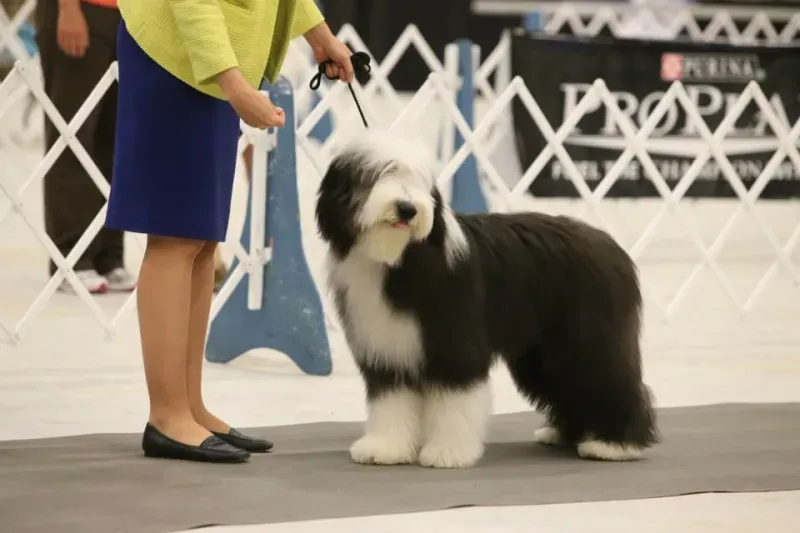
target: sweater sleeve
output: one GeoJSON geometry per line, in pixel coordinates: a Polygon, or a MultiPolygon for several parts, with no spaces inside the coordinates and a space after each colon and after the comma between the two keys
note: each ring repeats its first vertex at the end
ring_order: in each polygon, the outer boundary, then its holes
{"type": "Polygon", "coordinates": [[[238,62],[229,38],[222,9],[218,0],[168,0],[180,34],[191,63],[193,74],[197,82],[201,84],[206,82],[218,74],[230,68],[238,66],[238,62]]]}
{"type": "Polygon", "coordinates": [[[291,36],[294,38],[301,36],[320,23],[324,21],[324,18],[315,1],[316,0],[297,0],[296,12],[291,36]]]}

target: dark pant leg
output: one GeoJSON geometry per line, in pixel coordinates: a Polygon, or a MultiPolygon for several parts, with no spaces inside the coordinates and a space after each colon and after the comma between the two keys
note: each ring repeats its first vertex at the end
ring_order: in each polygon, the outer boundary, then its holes
{"type": "MultiPolygon", "coordinates": [[[[58,2],[38,2],[37,11],[37,36],[43,71],[45,90],[55,107],[67,122],[71,120],[115,58],[115,31],[109,31],[104,27],[120,15],[115,11],[87,4],[82,5],[89,29],[90,44],[83,58],[72,58],[61,51],[56,42],[58,2]]],[[[44,178],[45,230],[65,257],[76,244],[106,201],[70,148],[66,148],[44,178]]],[[[96,139],[102,104],[92,111],[78,132],[77,139],[97,164],[96,139]]],[[[91,269],[99,242],[96,238],[75,266],[76,270],[91,269]]],[[[45,146],[48,151],[61,135],[49,119],[45,117],[45,146]]],[[[51,261],[50,272],[56,271],[55,264],[51,261]]]]}
{"type": "MultiPolygon", "coordinates": [[[[113,178],[113,172],[118,88],[115,82],[106,94],[101,104],[95,136],[95,160],[102,173],[110,182],[113,178]]],[[[117,268],[124,266],[124,232],[103,226],[96,240],[97,250],[93,258],[93,266],[100,274],[104,275],[117,268]]],[[[104,30],[115,37],[117,28],[119,24],[119,18],[115,17],[111,20],[103,21],[104,30]]],[[[116,40],[114,40],[114,56],[116,59],[116,40]]]]}

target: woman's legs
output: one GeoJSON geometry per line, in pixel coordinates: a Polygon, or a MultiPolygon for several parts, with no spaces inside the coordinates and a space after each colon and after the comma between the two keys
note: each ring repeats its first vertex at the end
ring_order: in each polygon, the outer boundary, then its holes
{"type": "Polygon", "coordinates": [[[186,387],[189,405],[194,420],[208,430],[215,433],[228,443],[238,448],[252,452],[265,452],[270,450],[274,445],[264,438],[254,438],[242,434],[209,412],[204,403],[202,396],[202,374],[207,334],[214,284],[215,259],[217,243],[210,243],[205,244],[194,259],[191,281],[188,338],[186,357],[186,387]]]}
{"type": "Polygon", "coordinates": [[[205,244],[195,258],[191,278],[191,302],[190,307],[186,366],[186,385],[190,409],[196,421],[210,431],[226,433],[230,430],[229,426],[210,413],[206,409],[202,397],[202,375],[204,356],[212,297],[213,297],[216,243],[209,243],[205,244]]]}
{"type": "Polygon", "coordinates": [[[198,445],[211,435],[209,431],[196,421],[192,412],[187,386],[187,378],[190,319],[192,312],[193,273],[196,261],[206,246],[206,242],[164,237],[150,236],[141,268],[137,298],[137,304],[145,372],[150,399],[150,423],[169,437],[185,444],[198,445]]]}

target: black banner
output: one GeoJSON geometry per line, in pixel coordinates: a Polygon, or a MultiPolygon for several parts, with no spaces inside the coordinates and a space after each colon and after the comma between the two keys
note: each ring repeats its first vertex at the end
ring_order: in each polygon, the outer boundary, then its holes
{"type": "MultiPolygon", "coordinates": [[[[512,72],[522,78],[554,130],[558,129],[596,79],[603,79],[623,112],[629,116],[638,130],[642,126],[673,81],[681,81],[713,133],[751,80],[758,82],[778,117],[789,129],[800,117],[800,47],[755,47],[705,43],[626,40],[609,38],[579,39],[572,37],[516,33],[512,39],[512,72]]],[[[591,189],[596,187],[627,146],[627,142],[601,103],[597,108],[586,114],[563,144],[591,189]]],[[[674,188],[706,143],[702,138],[680,103],[675,101],[646,142],[646,149],[670,189],[674,188]]],[[[722,143],[723,149],[746,190],[751,187],[781,143],[755,103],[751,101],[722,143]]],[[[513,107],[516,142],[523,170],[528,168],[547,143],[522,103],[516,100],[513,107]]],[[[530,187],[531,194],[548,197],[577,197],[578,193],[559,161],[553,157],[530,187]]],[[[634,158],[608,193],[607,197],[635,197],[660,196],[638,160],[634,158]]],[[[727,197],[736,196],[713,155],[686,193],[690,197],[727,197]]],[[[761,198],[800,198],[800,169],[785,157],[761,194],[761,198]]]]}

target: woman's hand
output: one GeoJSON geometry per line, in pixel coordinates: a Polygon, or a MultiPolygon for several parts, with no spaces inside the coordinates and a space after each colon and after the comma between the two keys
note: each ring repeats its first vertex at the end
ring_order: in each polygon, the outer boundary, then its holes
{"type": "Polygon", "coordinates": [[[322,22],[307,32],[304,36],[311,47],[315,58],[318,64],[330,59],[333,62],[326,67],[326,75],[331,78],[337,78],[348,83],[353,81],[354,77],[354,71],[351,59],[352,52],[347,46],[334,36],[325,22],[322,22]]]}
{"type": "Polygon", "coordinates": [[[285,123],[285,114],[284,110],[273,105],[268,96],[253,88],[244,78],[238,68],[232,68],[218,75],[217,81],[226,97],[240,118],[249,126],[261,129],[272,127],[283,127],[285,123]]]}
{"type": "Polygon", "coordinates": [[[83,57],[89,45],[89,33],[88,26],[80,6],[80,0],[59,0],[59,5],[57,23],[57,43],[60,49],[66,54],[72,57],[77,58],[83,57]]]}

